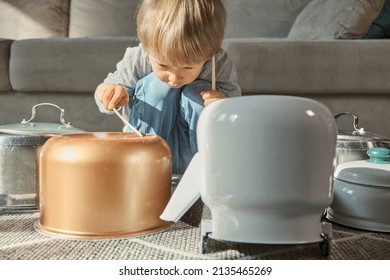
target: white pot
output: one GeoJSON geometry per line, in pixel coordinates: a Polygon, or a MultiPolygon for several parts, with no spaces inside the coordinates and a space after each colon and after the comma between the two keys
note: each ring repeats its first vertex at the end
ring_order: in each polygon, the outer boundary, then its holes
{"type": "Polygon", "coordinates": [[[196,200],[199,196],[210,209],[212,218],[212,238],[227,241],[251,243],[282,244],[308,243],[322,241],[321,232],[322,228],[321,219],[323,212],[330,205],[332,198],[333,163],[337,134],[335,119],[329,110],[323,105],[311,99],[282,96],[247,96],[223,99],[215,102],[205,108],[200,117],[197,129],[199,151],[189,165],[161,218],[167,220],[177,221],[196,200]]]}
{"type": "Polygon", "coordinates": [[[205,177],[205,184],[201,186],[201,198],[211,211],[213,222],[212,238],[230,241],[254,243],[292,243],[315,242],[321,240],[321,214],[331,204],[332,194],[331,183],[333,172],[332,163],[334,158],[337,133],[334,117],[324,105],[310,99],[282,96],[253,96],[237,98],[225,99],[208,106],[201,115],[198,125],[198,146],[205,177]]]}

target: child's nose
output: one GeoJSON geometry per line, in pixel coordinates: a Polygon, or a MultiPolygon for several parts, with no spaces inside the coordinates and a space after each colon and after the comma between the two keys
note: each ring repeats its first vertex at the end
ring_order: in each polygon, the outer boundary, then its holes
{"type": "Polygon", "coordinates": [[[173,83],[178,82],[182,79],[179,73],[175,72],[171,72],[169,76],[169,80],[173,83]]]}

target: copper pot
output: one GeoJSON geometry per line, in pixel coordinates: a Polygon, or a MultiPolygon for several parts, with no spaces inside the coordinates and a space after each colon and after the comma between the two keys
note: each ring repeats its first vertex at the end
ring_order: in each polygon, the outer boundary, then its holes
{"type": "Polygon", "coordinates": [[[173,224],[163,221],[159,218],[171,196],[171,154],[168,146],[163,139],[155,135],[147,135],[140,137],[133,133],[109,132],[83,133],[72,134],[50,138],[44,145],[40,154],[40,186],[39,190],[40,200],[39,206],[40,212],[40,218],[35,224],[35,228],[40,232],[55,236],[86,239],[117,238],[136,236],[157,232],[167,228],[173,224]]]}

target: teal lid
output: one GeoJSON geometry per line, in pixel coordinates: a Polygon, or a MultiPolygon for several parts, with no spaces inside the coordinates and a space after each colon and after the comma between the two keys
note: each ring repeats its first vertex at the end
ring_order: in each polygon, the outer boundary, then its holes
{"type": "Polygon", "coordinates": [[[366,162],[378,164],[390,164],[390,150],[385,148],[377,147],[372,148],[368,149],[367,153],[370,158],[371,159],[367,159],[366,162]]]}

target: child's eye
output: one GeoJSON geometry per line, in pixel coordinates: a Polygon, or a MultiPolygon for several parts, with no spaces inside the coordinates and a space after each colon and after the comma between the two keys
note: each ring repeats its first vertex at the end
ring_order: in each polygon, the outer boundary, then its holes
{"type": "Polygon", "coordinates": [[[163,64],[159,64],[158,63],[159,67],[164,68],[166,68],[168,66],[163,64]]]}
{"type": "Polygon", "coordinates": [[[194,69],[194,67],[185,67],[186,70],[190,70],[194,69]]]}

